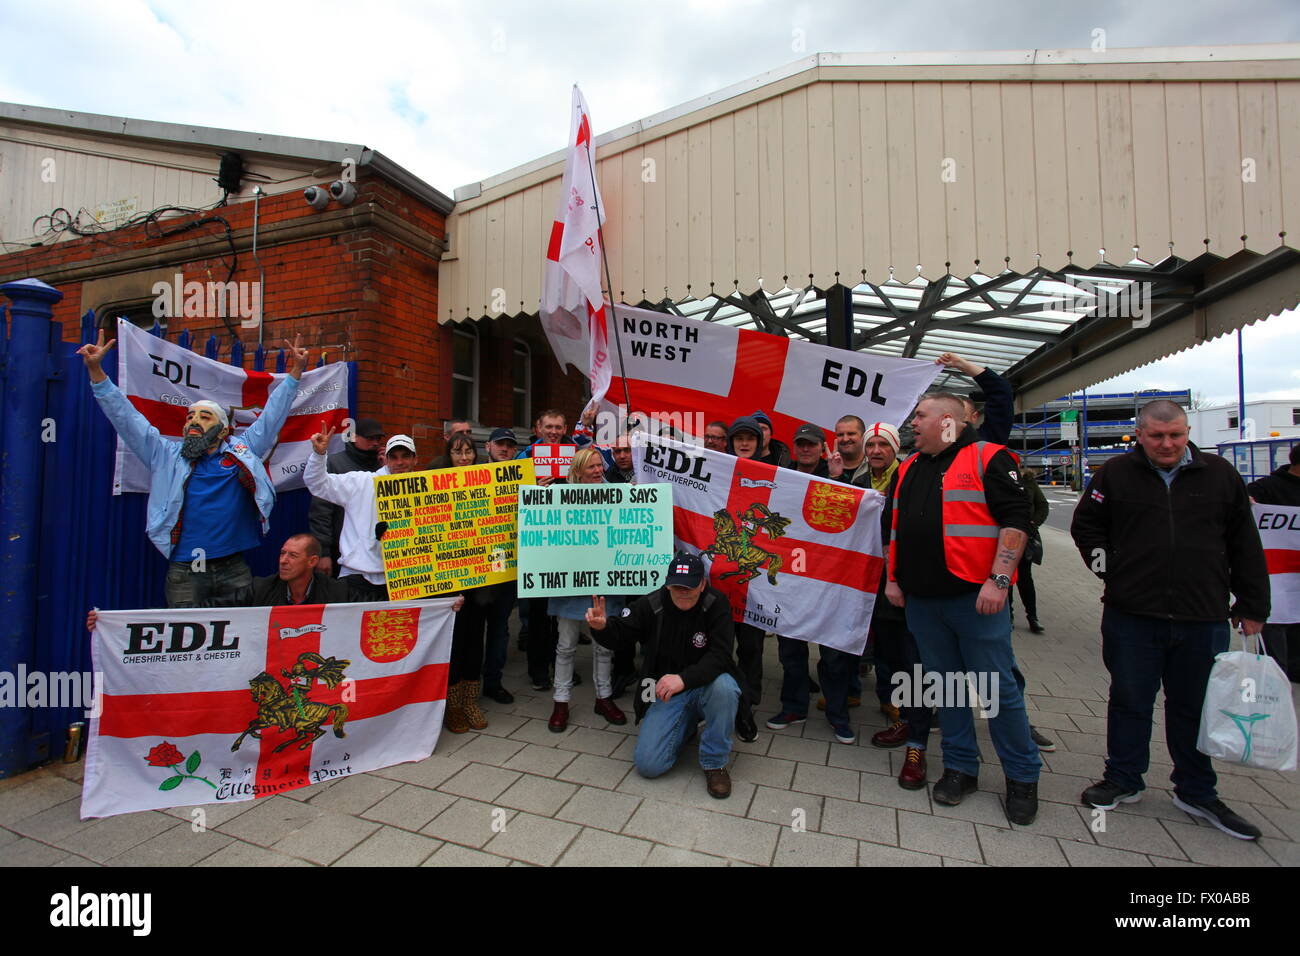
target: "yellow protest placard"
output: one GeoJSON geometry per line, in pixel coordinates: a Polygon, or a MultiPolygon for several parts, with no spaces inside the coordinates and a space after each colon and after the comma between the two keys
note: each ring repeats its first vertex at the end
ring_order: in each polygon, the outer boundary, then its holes
{"type": "Polygon", "coordinates": [[[516,579],[517,503],[519,486],[535,483],[533,463],[528,458],[502,462],[375,477],[378,521],[384,525],[381,546],[390,601],[420,599],[516,579]]]}

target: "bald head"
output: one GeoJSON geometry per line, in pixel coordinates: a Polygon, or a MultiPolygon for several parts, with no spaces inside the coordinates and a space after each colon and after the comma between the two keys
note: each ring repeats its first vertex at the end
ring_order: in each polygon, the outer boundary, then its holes
{"type": "Polygon", "coordinates": [[[1136,427],[1141,428],[1147,427],[1151,422],[1156,421],[1167,423],[1186,422],[1187,418],[1185,410],[1175,402],[1161,399],[1148,402],[1139,410],[1136,420],[1136,427]]]}
{"type": "Polygon", "coordinates": [[[962,398],[950,392],[931,392],[923,396],[918,403],[912,422],[914,442],[918,451],[931,455],[938,454],[955,441],[966,421],[966,412],[962,398]]]}

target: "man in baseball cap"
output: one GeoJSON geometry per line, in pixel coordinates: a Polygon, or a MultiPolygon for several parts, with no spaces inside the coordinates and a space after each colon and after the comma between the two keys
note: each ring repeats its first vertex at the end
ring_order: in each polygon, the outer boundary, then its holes
{"type": "Polygon", "coordinates": [[[633,761],[639,774],[650,779],[666,773],[674,766],[681,748],[699,721],[705,721],[698,748],[709,794],[719,800],[731,795],[731,783],[727,768],[731,753],[731,735],[741,693],[732,659],[733,627],[728,599],[708,584],[704,564],[698,555],[679,551],[667,566],[664,586],[632,603],[620,617],[606,617],[604,598],[595,597],[586,618],[596,642],[615,651],[641,643],[643,652],[639,687],[653,690],[653,700],[647,702],[643,693],[636,694],[635,711],[640,728],[633,761]]]}
{"type": "Polygon", "coordinates": [[[829,477],[827,464],[823,456],[825,445],[825,438],[823,430],[812,424],[802,424],[796,431],[794,437],[794,459],[789,468],[821,478],[829,477]]]}
{"type": "Polygon", "coordinates": [[[330,475],[326,469],[325,454],[333,428],[312,436],[313,454],[309,455],[303,481],[312,495],[343,507],[344,519],[339,544],[339,578],[348,582],[354,601],[384,601],[388,599],[381,548],[377,530],[378,522],[374,476],[406,473],[416,470],[416,444],[410,436],[400,433],[389,438],[384,449],[384,466],[373,473],[358,471],[330,475]]]}

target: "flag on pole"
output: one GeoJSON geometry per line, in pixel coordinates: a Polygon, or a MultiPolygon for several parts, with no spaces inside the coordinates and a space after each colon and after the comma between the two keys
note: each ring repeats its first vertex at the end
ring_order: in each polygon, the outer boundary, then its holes
{"type": "Polygon", "coordinates": [[[1253,504],[1252,509],[1265,555],[1271,590],[1271,612],[1267,622],[1273,624],[1289,624],[1300,623],[1300,507],[1258,504],[1253,504]]]}
{"type": "Polygon", "coordinates": [[[785,636],[860,654],[864,647],[883,567],[880,519],[885,498],[874,490],[818,479],[804,473],[664,439],[648,440],[640,433],[633,433],[634,474],[638,485],[672,481],[674,546],[700,554],[708,568],[709,583],[728,597],[733,619],[785,636]]]}
{"type": "MultiPolygon", "coordinates": [[[[180,441],[189,405],[200,400],[211,400],[228,409],[234,436],[240,434],[259,417],[271,391],[286,378],[286,374],[251,371],[204,357],[153,335],[125,320],[117,321],[118,386],[132,404],[165,438],[180,441]]],[[[265,464],[278,492],[303,487],[302,475],[307,456],[311,451],[310,438],[325,425],[341,432],[348,417],[348,364],[337,362],[304,372],[277,443],[265,464]]],[[[135,456],[118,436],[113,493],[149,492],[151,477],[148,465],[135,456]]],[[[335,436],[333,450],[342,450],[342,437],[335,436]]]]}
{"type": "Polygon", "coordinates": [[[418,602],[282,606],[253,608],[100,611],[92,642],[93,667],[100,681],[91,722],[81,809],[82,819],[150,809],[252,800],[429,756],[436,744],[444,715],[453,619],[452,598],[418,602]]]}
{"type": "Polygon", "coordinates": [[[562,369],[569,365],[587,370],[594,402],[601,400],[609,387],[611,374],[606,321],[607,311],[601,285],[601,262],[600,227],[604,220],[604,208],[594,176],[594,159],[590,117],[584,97],[575,84],[572,94],[571,127],[559,204],[548,247],[544,273],[541,318],[544,331],[562,369]]]}

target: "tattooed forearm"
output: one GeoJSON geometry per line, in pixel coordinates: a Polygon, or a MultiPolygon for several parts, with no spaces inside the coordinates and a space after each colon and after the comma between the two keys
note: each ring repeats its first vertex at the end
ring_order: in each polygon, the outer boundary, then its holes
{"type": "Polygon", "coordinates": [[[1002,574],[1011,575],[1019,563],[1028,539],[1027,533],[1016,529],[1004,528],[999,530],[998,539],[998,547],[991,571],[993,575],[1002,574]]]}

